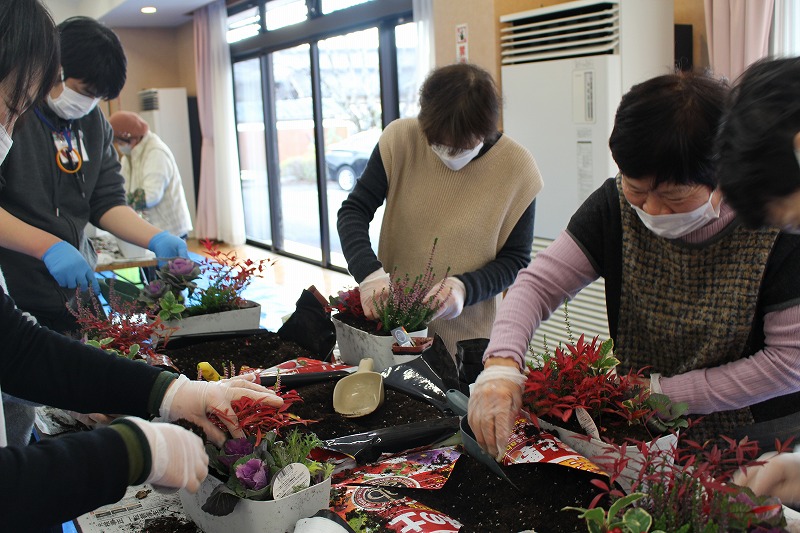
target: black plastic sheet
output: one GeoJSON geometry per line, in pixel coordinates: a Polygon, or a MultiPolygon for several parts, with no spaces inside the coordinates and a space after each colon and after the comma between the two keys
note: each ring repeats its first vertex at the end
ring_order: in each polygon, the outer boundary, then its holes
{"type": "Polygon", "coordinates": [[[276,333],[284,340],[291,341],[315,354],[316,358],[322,360],[327,360],[331,354],[336,342],[335,328],[326,309],[311,291],[304,289],[296,304],[296,310],[276,333]]]}
{"type": "Polygon", "coordinates": [[[406,424],[373,430],[366,432],[336,438],[324,441],[323,447],[328,449],[346,454],[354,458],[359,465],[374,462],[383,453],[395,453],[424,446],[429,446],[445,440],[459,432],[459,417],[449,417],[406,424]]]}
{"type": "MultiPolygon", "coordinates": [[[[432,349],[427,349],[422,355],[408,362],[392,366],[381,372],[384,379],[384,386],[430,404],[443,412],[451,412],[447,401],[446,392],[449,388],[445,381],[432,367],[430,360],[440,358],[441,354],[432,349]]],[[[449,357],[445,349],[445,356],[449,357]]],[[[450,359],[451,366],[455,368],[450,359]]]]}

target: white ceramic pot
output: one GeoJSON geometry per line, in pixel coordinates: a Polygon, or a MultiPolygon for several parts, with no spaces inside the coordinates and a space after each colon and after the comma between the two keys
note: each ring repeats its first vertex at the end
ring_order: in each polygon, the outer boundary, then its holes
{"type": "Polygon", "coordinates": [[[154,256],[154,254],[147,249],[130,243],[119,238],[115,238],[121,255],[125,258],[142,258],[150,256],[154,256]]]}
{"type": "Polygon", "coordinates": [[[245,306],[235,310],[209,314],[193,316],[177,320],[172,320],[165,323],[168,328],[176,328],[175,332],[169,335],[173,338],[195,334],[204,334],[259,329],[261,314],[261,306],[256,302],[245,300],[245,306]]]}
{"type": "MultiPolygon", "coordinates": [[[[618,455],[617,448],[594,438],[590,438],[586,435],[577,433],[552,424],[540,418],[539,423],[541,428],[553,432],[566,444],[601,468],[609,464],[611,458],[618,455]]],[[[630,458],[618,481],[625,491],[629,492],[631,488],[631,482],[635,480],[643,463],[641,453],[633,446],[626,446],[625,451],[625,456],[630,458]]],[[[668,434],[650,443],[651,449],[674,453],[677,442],[677,436],[673,434],[668,434]]]]}
{"type": "Polygon", "coordinates": [[[312,516],[320,510],[330,506],[331,477],[317,484],[278,500],[258,501],[244,499],[240,500],[231,514],[224,516],[214,516],[203,511],[202,507],[215,487],[223,482],[212,476],[208,476],[196,494],[192,494],[185,490],[179,491],[180,499],[186,514],[205,533],[292,533],[298,520],[312,516]]]}
{"type": "MultiPolygon", "coordinates": [[[[373,358],[373,370],[380,372],[391,366],[405,362],[420,356],[418,354],[410,355],[395,355],[392,351],[392,344],[396,341],[392,335],[376,335],[349,325],[341,321],[334,315],[332,320],[336,330],[336,337],[339,350],[340,359],[345,363],[355,366],[364,358],[373,358]]],[[[410,337],[427,337],[427,328],[416,332],[409,332],[410,337]]]]}

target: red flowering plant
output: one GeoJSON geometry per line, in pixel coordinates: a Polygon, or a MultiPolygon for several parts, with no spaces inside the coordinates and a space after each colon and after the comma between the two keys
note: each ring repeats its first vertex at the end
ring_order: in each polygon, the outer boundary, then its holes
{"type": "Polygon", "coordinates": [[[139,291],[137,299],[155,311],[164,321],[199,315],[239,309],[244,301],[242,293],[256,278],[263,277],[266,269],[274,264],[274,260],[264,259],[254,261],[248,258],[242,258],[234,251],[222,252],[216,243],[206,239],[201,241],[207,258],[201,264],[185,258],[177,258],[169,261],[156,271],[157,279],[150,282],[139,291]],[[202,287],[195,281],[202,278],[208,282],[202,287]]]}
{"type": "MultiPolygon", "coordinates": [[[[227,440],[220,449],[210,443],[206,444],[210,469],[224,484],[217,485],[201,508],[207,513],[218,516],[230,514],[242,498],[261,501],[284,496],[274,494],[272,481],[289,465],[298,464],[308,470],[308,484],[302,484],[292,490],[299,490],[321,482],[330,477],[333,471],[333,464],[326,462],[319,462],[309,457],[313,449],[321,447],[322,443],[315,434],[299,431],[297,425],[305,425],[311,422],[288,412],[291,405],[302,400],[296,391],[280,392],[276,384],[276,391],[284,400],[283,405],[277,408],[244,397],[231,403],[245,437],[227,440]]],[[[221,430],[227,430],[221,419],[225,417],[222,412],[208,416],[221,430]]]]}
{"type": "Polygon", "coordinates": [[[108,302],[108,310],[104,309],[97,298],[92,298],[90,303],[83,300],[79,291],[76,291],[76,304],[74,308],[68,306],[68,310],[76,319],[83,342],[117,355],[137,360],[142,360],[150,364],[174,367],[168,357],[155,352],[158,342],[166,343],[172,330],[165,325],[152,311],[142,308],[131,301],[125,299],[114,290],[115,283],[112,279],[109,285],[108,302]]]}
{"type": "MultiPolygon", "coordinates": [[[[622,374],[616,372],[620,361],[613,355],[613,341],[609,339],[601,343],[596,336],[589,343],[582,334],[578,340],[560,345],[552,353],[547,350],[538,356],[539,364],[530,363],[523,395],[523,403],[535,422],[541,417],[547,416],[567,422],[577,413],[584,411],[596,425],[595,430],[604,441],[614,442],[609,433],[609,428],[638,426],[648,433],[654,431],[660,434],[687,427],[689,422],[683,416],[689,407],[683,402],[671,402],[666,395],[653,393],[643,384],[648,382],[643,369],[622,374]]],[[[570,340],[572,335],[565,303],[565,319],[570,340]]],[[[581,423],[585,431],[587,422],[584,417],[581,423]]]]}
{"type": "MultiPolygon", "coordinates": [[[[610,465],[604,465],[610,476],[609,480],[596,479],[591,482],[602,490],[587,509],[570,507],[563,509],[580,512],[590,532],[605,533],[658,533],[669,532],[688,533],[725,532],[784,532],[786,524],[780,501],[773,497],[755,495],[749,488],[738,486],[732,483],[733,474],[744,467],[757,465],[758,444],[745,439],[738,441],[722,436],[720,443],[708,442],[702,445],[689,440],[681,441],[671,455],[642,443],[638,445],[639,454],[635,460],[621,452],[610,457],[610,465]],[[626,494],[614,484],[624,472],[632,470],[638,473],[633,481],[630,493],[626,494]],[[597,505],[601,501],[609,503],[607,510],[597,505]]],[[[778,450],[788,451],[788,444],[776,442],[778,450]]]]}
{"type": "MultiPolygon", "coordinates": [[[[438,300],[439,293],[427,296],[436,283],[432,265],[438,239],[435,239],[424,271],[412,279],[410,274],[398,275],[396,267],[390,277],[389,290],[375,296],[374,303],[379,320],[373,322],[374,330],[388,334],[395,328],[402,327],[409,332],[418,331],[425,328],[442,305],[438,300]]],[[[339,292],[338,297],[331,297],[329,309],[337,309],[341,314],[363,319],[364,315],[358,287],[347,291],[339,292]]],[[[450,270],[448,267],[444,277],[449,275],[450,270]]]]}

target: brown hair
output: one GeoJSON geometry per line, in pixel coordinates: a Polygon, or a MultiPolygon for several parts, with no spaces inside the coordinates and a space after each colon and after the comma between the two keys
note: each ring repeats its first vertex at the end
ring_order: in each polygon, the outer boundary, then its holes
{"type": "Polygon", "coordinates": [[[420,90],[420,111],[418,117],[419,124],[429,144],[437,144],[449,147],[452,155],[458,151],[473,148],[477,142],[482,141],[496,133],[501,101],[495,82],[488,72],[474,64],[459,63],[437,68],[430,72],[420,90]]]}

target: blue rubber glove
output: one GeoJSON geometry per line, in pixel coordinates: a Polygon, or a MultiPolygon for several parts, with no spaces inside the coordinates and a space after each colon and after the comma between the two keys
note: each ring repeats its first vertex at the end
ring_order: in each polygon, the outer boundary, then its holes
{"type": "Polygon", "coordinates": [[[178,257],[188,258],[188,250],[185,240],[173,235],[166,231],[162,231],[151,238],[147,248],[154,252],[159,260],[159,266],[166,264],[168,260],[178,257]]]}
{"type": "Polygon", "coordinates": [[[66,288],[73,288],[80,287],[82,291],[91,287],[96,295],[102,294],[94,272],[85,259],[77,249],[65,241],[59,241],[48,249],[43,256],[42,259],[51,275],[55,278],[59,285],[66,288]]]}

